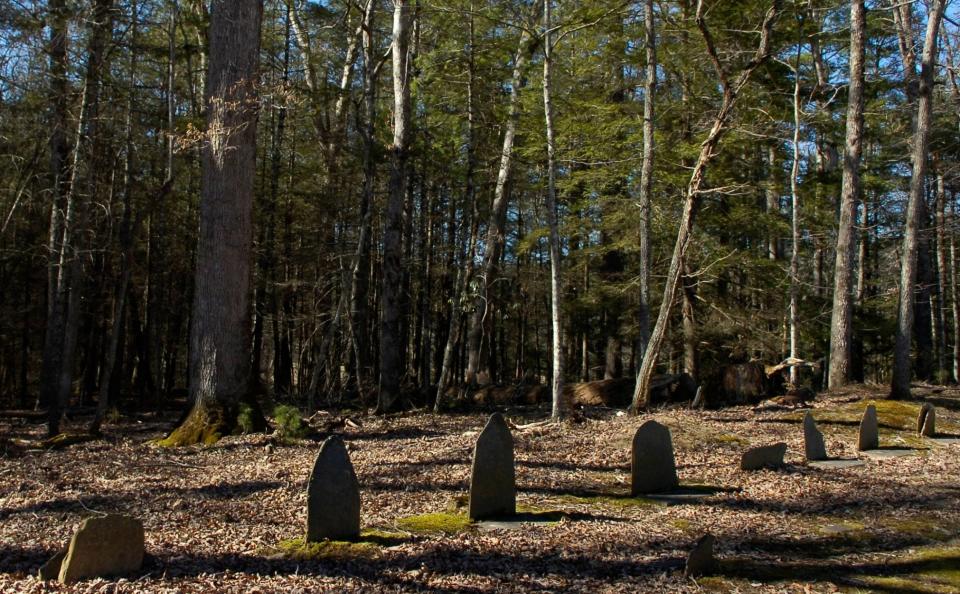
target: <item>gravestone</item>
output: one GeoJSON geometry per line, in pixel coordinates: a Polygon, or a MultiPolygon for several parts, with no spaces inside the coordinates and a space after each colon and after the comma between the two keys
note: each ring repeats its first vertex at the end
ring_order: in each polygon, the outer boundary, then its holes
{"type": "Polygon", "coordinates": [[[474,520],[488,518],[513,516],[516,512],[516,492],[513,441],[511,433],[501,413],[493,413],[476,441],[472,467],[469,502],[469,517],[474,520]]]}
{"type": "Polygon", "coordinates": [[[690,577],[705,575],[713,572],[716,565],[714,554],[715,537],[711,534],[707,533],[697,541],[692,550],[689,554],[686,561],[684,575],[690,577]]]}
{"type": "Polygon", "coordinates": [[[307,492],[307,542],[318,542],[325,539],[334,540],[356,540],[360,535],[360,501],[359,484],[343,440],[338,436],[332,436],[323,442],[308,481],[307,492]]]}
{"type": "Polygon", "coordinates": [[[825,460],[828,458],[825,446],[825,442],[823,434],[818,428],[816,423],[811,413],[807,410],[803,422],[804,438],[805,456],[808,461],[816,461],[825,460]]]}
{"type": "Polygon", "coordinates": [[[924,403],[921,408],[918,416],[917,425],[917,433],[922,436],[927,437],[934,437],[936,433],[935,424],[935,407],[930,403],[924,403]]]}
{"type": "Polygon", "coordinates": [[[123,515],[112,514],[101,517],[93,517],[85,519],[71,539],[67,549],[59,552],[39,570],[41,579],[57,579],[64,584],[70,584],[86,578],[120,576],[139,570],[142,564],[144,555],[144,531],[142,523],[137,519],[123,515]]]}
{"type": "Polygon", "coordinates": [[[742,456],[741,461],[741,470],[758,470],[764,468],[774,468],[782,466],[784,462],[784,458],[787,448],[787,444],[781,442],[775,444],[748,449],[742,456]]]}
{"type": "Polygon", "coordinates": [[[635,433],[632,444],[631,485],[631,495],[658,493],[674,490],[679,486],[670,431],[667,427],[655,421],[651,420],[644,423],[635,433]]]}
{"type": "Polygon", "coordinates": [[[879,445],[878,425],[876,407],[872,404],[867,406],[861,420],[858,438],[858,451],[878,449],[879,445]]]}

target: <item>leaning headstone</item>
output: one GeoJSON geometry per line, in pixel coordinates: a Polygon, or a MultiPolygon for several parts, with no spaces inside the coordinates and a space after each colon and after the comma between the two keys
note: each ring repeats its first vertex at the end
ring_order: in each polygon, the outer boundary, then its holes
{"type": "Polygon", "coordinates": [[[741,462],[741,470],[758,470],[764,468],[774,468],[783,466],[784,458],[787,448],[787,444],[782,442],[771,445],[758,447],[749,449],[742,455],[741,462]]]}
{"type": "Polygon", "coordinates": [[[86,518],[71,539],[65,553],[62,551],[41,568],[41,578],[52,577],[57,568],[57,561],[60,556],[58,579],[65,585],[87,578],[125,575],[140,569],[144,556],[144,531],[142,523],[136,519],[128,516],[112,514],[107,516],[86,518]]]}
{"type": "Polygon", "coordinates": [[[917,431],[919,435],[926,437],[934,437],[936,433],[935,424],[935,407],[930,403],[924,403],[921,408],[918,416],[917,425],[917,431]]]}
{"type": "Polygon", "coordinates": [[[469,502],[469,517],[474,520],[516,515],[516,492],[513,441],[511,433],[501,413],[493,413],[476,441],[472,467],[469,502]]]}
{"type": "Polygon", "coordinates": [[[635,433],[632,444],[631,485],[631,494],[635,496],[641,494],[661,493],[676,489],[679,485],[670,430],[665,426],[655,421],[651,420],[644,423],[635,433]]]}
{"type": "Polygon", "coordinates": [[[811,413],[807,410],[803,422],[804,436],[805,456],[808,461],[813,461],[826,460],[828,456],[825,447],[825,442],[823,434],[818,428],[816,423],[811,413]]]}
{"type": "Polygon", "coordinates": [[[879,445],[878,424],[876,406],[871,404],[867,406],[861,420],[858,438],[858,451],[878,449],[879,445]]]}
{"type": "Polygon", "coordinates": [[[359,484],[343,440],[338,436],[332,436],[323,442],[308,481],[307,494],[307,542],[318,542],[325,539],[334,540],[353,540],[359,538],[360,528],[360,501],[359,484]]]}
{"type": "Polygon", "coordinates": [[[709,574],[714,571],[716,564],[714,553],[715,538],[712,534],[707,533],[697,541],[692,550],[689,554],[686,561],[684,575],[688,577],[692,577],[709,574]]]}

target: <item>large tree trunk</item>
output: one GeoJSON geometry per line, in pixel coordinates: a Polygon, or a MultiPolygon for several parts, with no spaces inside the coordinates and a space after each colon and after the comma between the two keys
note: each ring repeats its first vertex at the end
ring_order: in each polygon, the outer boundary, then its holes
{"type": "Polygon", "coordinates": [[[261,0],[214,0],[211,7],[209,66],[205,94],[207,105],[207,130],[204,150],[194,297],[190,339],[190,394],[193,406],[185,421],[160,443],[170,446],[212,442],[235,430],[242,403],[248,406],[254,429],[263,429],[265,423],[250,388],[250,274],[253,194],[256,156],[257,92],[260,31],[263,8],[261,0]]]}
{"type": "Polygon", "coordinates": [[[862,146],[864,97],[863,92],[864,74],[865,10],[863,0],[851,0],[850,81],[847,115],[845,149],[843,163],[841,200],[836,252],[828,382],[830,388],[840,387],[850,381],[853,350],[852,322],[853,312],[852,290],[855,247],[854,230],[857,202],[861,195],[860,166],[862,146]]]}
{"type": "Polygon", "coordinates": [[[59,376],[62,364],[65,308],[65,296],[61,289],[60,254],[62,250],[64,219],[70,174],[68,130],[69,86],[67,75],[67,45],[68,25],[66,0],[49,0],[48,7],[50,30],[49,50],[51,131],[49,143],[50,153],[50,170],[53,197],[50,213],[48,249],[48,279],[46,324],[40,381],[40,404],[48,408],[48,431],[51,436],[59,432],[60,411],[57,400],[59,376]]]}
{"type": "Polygon", "coordinates": [[[893,371],[890,396],[894,398],[910,398],[911,365],[910,354],[914,320],[915,293],[914,289],[917,278],[917,262],[921,215],[927,164],[930,124],[932,112],[934,72],[937,52],[938,34],[946,0],[933,0],[930,4],[917,90],[917,114],[912,145],[912,175],[905,223],[900,272],[898,321],[895,344],[893,371]]]}
{"type": "Polygon", "coordinates": [[[405,315],[403,304],[407,301],[402,293],[403,270],[402,253],[403,213],[407,190],[408,133],[409,115],[410,79],[407,65],[410,21],[408,0],[394,0],[393,37],[392,49],[394,104],[393,144],[391,148],[391,173],[389,183],[389,195],[384,226],[383,249],[382,303],[380,345],[380,367],[378,412],[384,413],[392,410],[400,395],[400,383],[403,372],[404,350],[406,346],[402,340],[401,318],[405,315]]]}
{"type": "Polygon", "coordinates": [[[719,80],[723,95],[721,103],[710,130],[703,143],[687,187],[675,245],[668,270],[658,317],[640,367],[630,410],[636,414],[647,406],[650,384],[659,351],[665,337],[674,300],[701,195],[701,191],[707,166],[716,154],[716,148],[727,129],[727,125],[740,93],[756,69],[769,58],[771,30],[779,11],[779,1],[775,0],[766,13],[761,29],[761,37],[756,52],[734,81],[730,81],[726,70],[720,61],[710,32],[705,22],[703,0],[697,3],[696,21],[719,80]]]}

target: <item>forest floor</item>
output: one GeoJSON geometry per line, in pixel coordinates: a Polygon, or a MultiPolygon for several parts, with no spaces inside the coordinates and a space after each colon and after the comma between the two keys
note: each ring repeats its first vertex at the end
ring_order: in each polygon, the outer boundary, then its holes
{"type": "MultiPolygon", "coordinates": [[[[588,409],[564,424],[531,424],[546,417],[545,408],[506,408],[506,416],[514,425],[519,505],[539,521],[513,529],[491,529],[466,523],[463,518],[473,443],[488,413],[437,415],[413,413],[387,417],[357,417],[342,430],[360,481],[366,544],[322,547],[312,556],[286,554],[282,542],[303,536],[307,481],[319,444],[313,439],[270,448],[268,435],[228,437],[213,446],[165,449],[150,445],[173,419],[123,419],[104,428],[107,438],[52,451],[30,448],[42,435],[41,425],[0,417],[0,436],[14,444],[0,460],[0,592],[68,591],[73,592],[519,591],[960,592],[960,444],[942,444],[916,438],[915,419],[919,404],[878,401],[881,446],[913,450],[904,457],[874,460],[856,452],[857,425],[866,400],[881,396],[885,388],[859,386],[842,393],[821,396],[811,404],[832,457],[865,459],[863,466],[831,470],[810,468],[803,462],[802,411],[772,407],[737,407],[714,411],[663,409],[635,418],[611,409],[588,409]],[[125,580],[93,580],[66,587],[36,578],[38,568],[66,543],[82,519],[98,512],[122,512],[144,520],[148,557],[140,574],[125,580]],[[681,482],[705,496],[672,502],[628,497],[630,445],[634,430],[651,417],[671,427],[681,482]],[[707,530],[717,536],[718,573],[696,580],[683,577],[683,561],[693,542],[707,530]],[[738,469],[743,449],[778,441],[789,444],[785,469],[748,472],[738,469]]],[[[915,395],[937,405],[937,432],[960,437],[960,390],[919,386],[915,395]]]]}

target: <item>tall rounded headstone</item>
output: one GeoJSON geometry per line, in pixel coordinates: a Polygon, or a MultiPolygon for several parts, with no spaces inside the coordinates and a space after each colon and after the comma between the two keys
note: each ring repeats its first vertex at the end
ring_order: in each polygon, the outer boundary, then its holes
{"type": "Polygon", "coordinates": [[[643,424],[635,433],[632,444],[631,495],[666,492],[676,489],[679,485],[670,430],[665,426],[655,421],[651,420],[643,424]]]}
{"type": "Polygon", "coordinates": [[[308,482],[307,493],[307,542],[318,542],[325,539],[334,540],[353,540],[359,538],[360,528],[360,501],[359,484],[343,440],[337,435],[323,441],[308,482]]]}
{"type": "Polygon", "coordinates": [[[879,448],[878,422],[876,408],[873,404],[867,406],[861,420],[858,438],[858,450],[862,451],[867,450],[871,450],[879,448]]]}
{"type": "Polygon", "coordinates": [[[516,492],[513,441],[511,433],[501,413],[495,413],[490,418],[476,441],[472,467],[469,502],[469,517],[474,520],[516,515],[516,492]]]}

